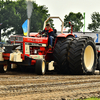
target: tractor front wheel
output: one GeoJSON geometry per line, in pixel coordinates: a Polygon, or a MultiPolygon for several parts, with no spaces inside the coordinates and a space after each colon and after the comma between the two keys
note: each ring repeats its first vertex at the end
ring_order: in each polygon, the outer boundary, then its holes
{"type": "Polygon", "coordinates": [[[0,73],[5,73],[7,71],[7,67],[9,66],[5,65],[1,65],[0,68],[0,73]]]}
{"type": "Polygon", "coordinates": [[[46,73],[46,69],[45,62],[44,60],[39,59],[36,61],[35,70],[36,74],[40,75],[44,75],[46,73]]]}

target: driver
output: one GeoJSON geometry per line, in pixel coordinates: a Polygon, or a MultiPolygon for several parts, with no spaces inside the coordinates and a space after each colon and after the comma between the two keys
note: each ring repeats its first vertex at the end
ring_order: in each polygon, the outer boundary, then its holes
{"type": "Polygon", "coordinates": [[[45,29],[40,33],[44,34],[42,33],[48,33],[49,39],[49,48],[52,48],[53,39],[54,37],[53,38],[54,33],[52,28],[51,28],[50,24],[46,24],[46,25],[45,29]]]}

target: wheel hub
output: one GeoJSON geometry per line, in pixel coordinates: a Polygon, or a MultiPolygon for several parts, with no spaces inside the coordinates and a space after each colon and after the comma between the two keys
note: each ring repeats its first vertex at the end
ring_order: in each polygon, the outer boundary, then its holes
{"type": "Polygon", "coordinates": [[[45,74],[45,64],[43,60],[42,65],[42,74],[45,74]]]}
{"type": "Polygon", "coordinates": [[[92,47],[93,46],[88,45],[85,49],[84,56],[84,62],[85,66],[89,72],[90,71],[92,70],[92,67],[94,63],[94,51],[92,47]]]}
{"type": "Polygon", "coordinates": [[[4,66],[4,71],[7,71],[7,65],[4,66]]]}

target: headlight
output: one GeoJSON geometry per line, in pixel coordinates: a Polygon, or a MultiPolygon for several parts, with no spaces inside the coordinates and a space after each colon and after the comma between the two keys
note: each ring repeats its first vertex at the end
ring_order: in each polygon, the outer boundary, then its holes
{"type": "Polygon", "coordinates": [[[34,50],[34,54],[37,54],[37,50],[34,50]]]}

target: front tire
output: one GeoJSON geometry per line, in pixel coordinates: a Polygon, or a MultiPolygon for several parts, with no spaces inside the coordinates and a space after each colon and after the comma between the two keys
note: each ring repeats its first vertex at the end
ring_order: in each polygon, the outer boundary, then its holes
{"type": "Polygon", "coordinates": [[[0,73],[5,73],[7,71],[7,67],[9,66],[6,65],[0,65],[0,73]]]}
{"type": "Polygon", "coordinates": [[[72,41],[72,45],[71,43],[68,54],[69,68],[70,74],[94,74],[95,70],[97,66],[97,53],[96,46],[92,38],[90,37],[85,36],[83,37],[76,38],[72,41]]]}
{"type": "Polygon", "coordinates": [[[44,75],[46,72],[46,70],[45,61],[40,59],[37,59],[35,67],[35,70],[36,74],[40,75],[44,75]]]}

